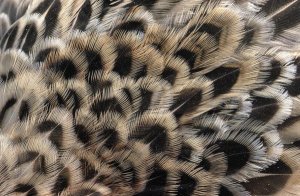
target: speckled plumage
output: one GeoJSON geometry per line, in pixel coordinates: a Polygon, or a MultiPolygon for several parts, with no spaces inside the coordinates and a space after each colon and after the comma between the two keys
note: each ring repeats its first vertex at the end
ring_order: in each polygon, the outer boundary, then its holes
{"type": "Polygon", "coordinates": [[[300,195],[300,133],[299,129],[300,105],[300,1],[294,0],[90,0],[0,0],[0,195],[70,195],[75,196],[94,195],[158,196],[169,195],[180,196],[205,195],[300,195]]]}

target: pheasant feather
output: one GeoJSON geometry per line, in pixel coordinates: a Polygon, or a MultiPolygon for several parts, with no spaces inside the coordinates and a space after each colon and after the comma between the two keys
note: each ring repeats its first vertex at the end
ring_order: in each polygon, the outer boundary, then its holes
{"type": "Polygon", "coordinates": [[[50,195],[75,196],[94,195],[172,196],[283,195],[300,195],[300,94],[300,0],[66,0],[0,0],[0,195],[50,195]]]}

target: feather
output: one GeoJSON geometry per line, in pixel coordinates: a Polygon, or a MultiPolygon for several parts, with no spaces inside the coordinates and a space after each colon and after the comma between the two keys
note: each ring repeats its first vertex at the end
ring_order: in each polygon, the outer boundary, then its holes
{"type": "Polygon", "coordinates": [[[300,71],[299,22],[300,0],[152,0],[0,0],[0,192],[4,195],[79,195],[125,195],[129,196],[160,195],[180,196],[225,195],[299,195],[300,189],[299,173],[300,149],[299,117],[300,113],[300,71]]]}

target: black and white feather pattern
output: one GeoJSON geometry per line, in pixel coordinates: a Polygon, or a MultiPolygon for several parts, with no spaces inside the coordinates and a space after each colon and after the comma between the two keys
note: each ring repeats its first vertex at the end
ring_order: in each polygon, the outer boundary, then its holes
{"type": "Polygon", "coordinates": [[[175,196],[210,195],[300,195],[300,131],[300,0],[66,0],[0,0],[0,195],[72,195],[76,196],[93,195],[175,196]]]}

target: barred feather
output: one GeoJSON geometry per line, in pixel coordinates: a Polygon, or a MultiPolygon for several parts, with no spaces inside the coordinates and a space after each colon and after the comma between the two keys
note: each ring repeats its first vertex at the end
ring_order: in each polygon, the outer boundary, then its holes
{"type": "Polygon", "coordinates": [[[115,0],[0,0],[0,195],[132,195],[136,196],[153,195],[187,196],[204,195],[300,195],[300,184],[298,177],[300,170],[300,117],[300,46],[300,0],[294,0],[115,0]]]}

